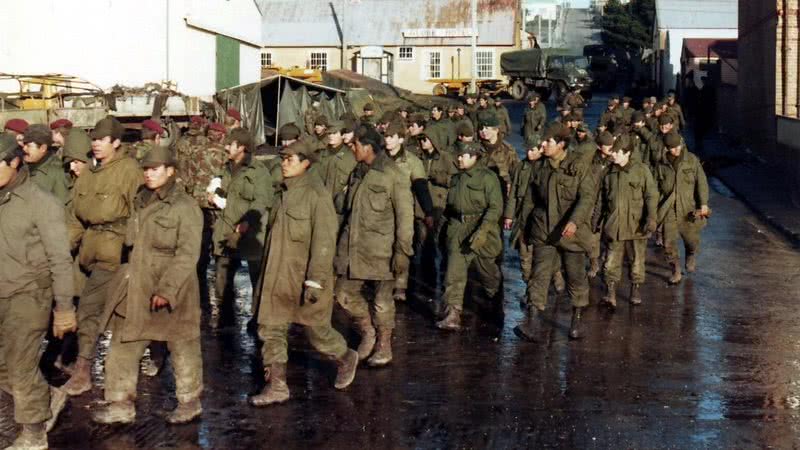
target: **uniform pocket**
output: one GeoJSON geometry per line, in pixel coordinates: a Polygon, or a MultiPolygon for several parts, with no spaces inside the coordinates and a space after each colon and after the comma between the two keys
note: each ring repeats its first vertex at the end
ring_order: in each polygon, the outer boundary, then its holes
{"type": "Polygon", "coordinates": [[[632,198],[635,200],[641,200],[643,196],[642,189],[642,183],[637,181],[638,182],[631,182],[629,183],[631,191],[632,191],[632,198]]]}
{"type": "Polygon", "coordinates": [[[297,242],[304,242],[309,240],[311,228],[310,211],[298,208],[293,210],[291,209],[287,210],[289,232],[291,240],[297,242]]]}
{"type": "Polygon", "coordinates": [[[576,196],[576,190],[577,178],[574,176],[563,176],[559,178],[558,183],[559,197],[566,200],[574,200],[576,196]]]}
{"type": "Polygon", "coordinates": [[[177,237],[178,221],[177,219],[164,216],[154,218],[155,225],[152,243],[153,248],[161,250],[175,250],[177,246],[177,237]]]}
{"type": "Polygon", "coordinates": [[[382,212],[386,210],[389,201],[389,197],[387,191],[385,187],[380,185],[368,185],[368,198],[371,208],[376,212],[382,212]]]}

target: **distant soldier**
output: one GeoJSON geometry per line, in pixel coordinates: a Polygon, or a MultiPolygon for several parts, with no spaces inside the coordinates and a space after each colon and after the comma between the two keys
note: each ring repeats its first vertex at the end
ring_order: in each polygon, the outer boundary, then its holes
{"type": "Polygon", "coordinates": [[[73,127],[73,124],[70,120],[63,118],[53,121],[49,126],[52,134],[53,146],[56,148],[61,149],[64,145],[65,141],[73,127]]]}
{"type": "Polygon", "coordinates": [[[133,144],[131,148],[132,152],[130,156],[134,157],[137,161],[141,161],[144,157],[153,147],[161,145],[161,141],[165,131],[163,127],[157,122],[154,120],[148,119],[143,121],[141,125],[142,127],[140,134],[141,140],[133,144]]]}
{"type": "Polygon", "coordinates": [[[457,130],[459,126],[464,126],[461,124],[467,124],[472,127],[472,123],[470,119],[467,115],[467,111],[465,105],[460,102],[456,104],[456,112],[453,120],[455,124],[455,129],[457,130]]]}
{"type": "Polygon", "coordinates": [[[322,155],[322,160],[316,164],[317,172],[324,186],[331,196],[338,219],[340,225],[344,219],[347,190],[350,175],[356,166],[357,162],[353,152],[344,142],[344,136],[353,132],[343,122],[336,122],[331,130],[328,147],[322,155]]]}
{"type": "Polygon", "coordinates": [[[595,278],[600,271],[600,263],[602,240],[602,214],[600,197],[599,195],[603,180],[613,164],[612,152],[615,142],[613,135],[606,131],[599,134],[595,141],[595,151],[591,163],[591,172],[592,176],[595,180],[595,188],[598,192],[598,196],[593,210],[592,221],[592,229],[591,244],[589,252],[590,266],[588,273],[588,278],[595,278]]]}
{"type": "Polygon", "coordinates": [[[320,110],[320,104],[319,100],[313,100],[311,105],[304,113],[304,118],[303,122],[304,126],[304,131],[310,136],[314,136],[314,130],[317,118],[322,114],[320,110]]]}
{"type": "Polygon", "coordinates": [[[478,97],[476,93],[471,93],[466,95],[466,105],[465,109],[467,117],[469,118],[472,124],[473,129],[476,129],[478,126],[478,120],[477,116],[478,110],[478,97]]]}
{"type": "Polygon", "coordinates": [[[545,105],[540,100],[540,93],[534,92],[528,96],[528,106],[525,110],[524,114],[523,123],[522,135],[525,142],[538,144],[541,140],[541,136],[547,121],[547,113],[545,105]]]}
{"type": "Polygon", "coordinates": [[[5,392],[12,394],[14,419],[23,429],[8,449],[48,449],[47,434],[53,427],[67,400],[67,395],[60,389],[48,386],[39,368],[40,349],[53,313],[53,334],[57,339],[76,329],[77,322],[73,299],[74,292],[72,266],[68,245],[64,204],[43,190],[30,180],[28,168],[22,164],[23,154],[13,136],[0,136],[0,235],[0,258],[4,262],[0,274],[0,340],[4,349],[0,354],[0,385],[5,392]]]}
{"type": "Polygon", "coordinates": [[[360,119],[361,122],[368,125],[373,126],[376,124],[377,118],[374,114],[375,114],[375,106],[371,103],[367,103],[362,107],[363,113],[360,119]]]}
{"type": "Polygon", "coordinates": [[[493,98],[493,105],[497,116],[500,123],[499,129],[503,136],[507,136],[509,132],[512,128],[512,126],[508,110],[506,108],[499,97],[493,98]]]}
{"type": "Polygon", "coordinates": [[[598,125],[598,131],[607,131],[613,133],[619,122],[620,118],[614,102],[613,100],[609,100],[608,103],[607,108],[601,115],[598,125]]]}
{"type": "Polygon", "coordinates": [[[15,139],[20,147],[24,146],[23,145],[22,140],[25,132],[29,125],[24,119],[15,118],[7,121],[4,125],[3,134],[9,135],[15,139]]]}
{"type": "Polygon", "coordinates": [[[475,142],[475,132],[473,127],[471,123],[460,123],[456,130],[457,136],[457,142],[475,142]]]}
{"type": "Polygon", "coordinates": [[[562,102],[562,106],[569,106],[572,111],[576,109],[580,109],[585,108],[586,104],[586,100],[581,94],[581,87],[575,86],[570,93],[569,93],[564,97],[562,102]]]}
{"type": "Polygon", "coordinates": [[[503,140],[500,134],[500,122],[496,115],[492,114],[487,114],[482,117],[481,122],[480,134],[482,145],[486,150],[486,154],[481,163],[497,174],[500,179],[502,185],[503,199],[507,198],[511,188],[511,175],[520,161],[519,157],[513,147],[508,143],[503,140]]]}
{"type": "Polygon", "coordinates": [[[670,90],[665,101],[666,110],[666,114],[672,117],[677,131],[683,131],[686,127],[686,123],[684,114],[680,104],[677,102],[675,92],[670,90]]]}
{"type": "Polygon", "coordinates": [[[235,108],[231,107],[226,110],[226,114],[224,120],[224,125],[229,134],[233,129],[242,128],[242,119],[240,111],[235,108]]]}
{"type": "Polygon", "coordinates": [[[71,203],[72,197],[72,190],[76,179],[84,172],[90,170],[89,165],[91,161],[91,152],[92,144],[91,139],[87,133],[80,129],[74,129],[69,134],[65,141],[63,148],[63,161],[68,166],[67,170],[69,174],[67,182],[69,188],[70,194],[67,200],[71,203]]]}
{"type": "Polygon", "coordinates": [[[328,130],[329,122],[327,117],[321,114],[317,116],[314,122],[314,128],[313,133],[309,138],[309,144],[313,147],[316,152],[320,152],[326,148],[328,144],[328,130]]]}
{"type": "Polygon", "coordinates": [[[623,97],[619,112],[621,120],[621,124],[625,126],[630,126],[632,122],[632,116],[635,110],[631,106],[631,97],[626,96],[623,97]]]}
{"type": "Polygon", "coordinates": [[[270,216],[270,233],[266,244],[267,260],[264,273],[264,290],[259,300],[258,333],[263,342],[261,353],[267,384],[259,394],[249,398],[249,403],[255,406],[264,406],[287,401],[291,397],[286,378],[289,326],[294,323],[302,325],[310,343],[322,355],[336,362],[338,369],[335,384],[335,389],[346,389],[354,380],[359,359],[357,352],[348,348],[345,338],[330,325],[334,301],[333,292],[336,278],[333,271],[338,225],[331,198],[317,177],[307,173],[316,153],[304,142],[295,142],[281,150],[284,185],[270,216]]]}
{"type": "Polygon", "coordinates": [[[404,145],[407,151],[421,157],[422,151],[420,143],[420,139],[423,137],[427,123],[427,122],[423,114],[416,113],[409,116],[407,130],[406,139],[404,145]]]}
{"type": "Polygon", "coordinates": [[[431,118],[426,124],[426,129],[425,133],[429,136],[436,136],[435,138],[444,145],[450,152],[456,140],[455,126],[451,121],[444,118],[444,106],[436,103],[431,109],[431,118]]]}
{"type": "Polygon", "coordinates": [[[372,366],[387,365],[392,359],[391,339],[395,323],[395,308],[392,293],[397,275],[407,269],[403,265],[412,254],[413,228],[413,201],[409,179],[385,153],[383,138],[370,128],[356,136],[355,157],[359,164],[351,175],[347,192],[344,227],[340,234],[335,262],[336,273],[339,277],[335,290],[337,301],[356,323],[362,338],[358,351],[360,361],[369,357],[368,364],[372,366]],[[371,308],[368,303],[363,290],[366,285],[374,285],[375,293],[371,308]],[[374,323],[377,329],[377,344],[372,352],[375,341],[374,323]]]}
{"type": "Polygon", "coordinates": [[[27,128],[23,138],[24,161],[28,165],[31,181],[44,191],[54,196],[64,205],[68,202],[69,190],[68,183],[61,160],[51,148],[53,143],[51,131],[47,125],[33,124],[27,128]]]}

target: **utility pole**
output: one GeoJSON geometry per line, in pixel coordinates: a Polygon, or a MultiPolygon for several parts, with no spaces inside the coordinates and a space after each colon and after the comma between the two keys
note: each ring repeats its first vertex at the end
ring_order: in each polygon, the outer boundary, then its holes
{"type": "Polygon", "coordinates": [[[472,51],[471,60],[472,58],[471,80],[470,87],[471,93],[477,93],[477,17],[477,0],[471,0],[472,31],[471,43],[472,51]]]}
{"type": "Polygon", "coordinates": [[[342,37],[341,39],[342,43],[340,63],[340,69],[344,70],[347,69],[345,66],[347,58],[346,56],[347,50],[346,38],[345,15],[345,6],[346,0],[341,1],[342,6],[340,10],[341,22],[341,31],[342,37]]]}

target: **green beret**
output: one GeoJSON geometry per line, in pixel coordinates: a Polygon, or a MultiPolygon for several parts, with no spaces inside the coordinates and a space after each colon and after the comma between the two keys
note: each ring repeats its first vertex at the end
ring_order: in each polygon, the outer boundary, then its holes
{"type": "Polygon", "coordinates": [[[148,151],[141,162],[141,166],[144,168],[151,168],[158,167],[162,165],[175,167],[176,161],[173,152],[168,147],[164,147],[159,145],[160,146],[155,146],[148,151]]]}
{"type": "Polygon", "coordinates": [[[73,128],[65,140],[63,150],[63,158],[66,160],[75,160],[87,163],[90,161],[89,154],[91,150],[91,140],[88,134],[84,130],[77,128],[73,128]]]}

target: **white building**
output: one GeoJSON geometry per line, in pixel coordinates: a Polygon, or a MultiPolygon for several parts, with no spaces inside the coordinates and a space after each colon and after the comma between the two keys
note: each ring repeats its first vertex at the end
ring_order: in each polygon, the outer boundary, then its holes
{"type": "Polygon", "coordinates": [[[171,81],[179,92],[190,96],[209,97],[221,88],[257,81],[260,77],[261,15],[257,2],[250,0],[26,0],[7,3],[0,17],[0,72],[16,74],[62,74],[80,77],[104,89],[117,85],[135,87],[154,82],[171,81]]]}

